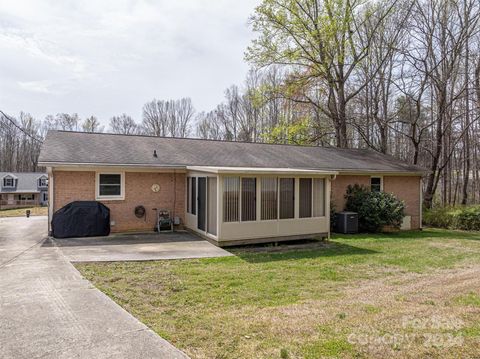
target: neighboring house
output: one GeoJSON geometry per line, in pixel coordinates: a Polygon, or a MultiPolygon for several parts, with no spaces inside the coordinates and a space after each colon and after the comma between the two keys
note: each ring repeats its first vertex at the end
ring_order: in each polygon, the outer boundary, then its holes
{"type": "Polygon", "coordinates": [[[38,206],[43,206],[48,204],[48,177],[47,173],[6,172],[0,172],[0,209],[25,207],[38,206]]]}
{"type": "Polygon", "coordinates": [[[49,175],[50,207],[49,215],[68,203],[77,200],[98,200],[111,209],[112,232],[153,230],[156,216],[155,208],[169,210],[183,226],[221,245],[225,245],[316,236],[328,236],[330,231],[330,209],[343,210],[346,187],[350,184],[364,184],[374,190],[390,192],[406,202],[406,217],[403,224],[403,229],[417,229],[421,227],[421,177],[425,170],[370,150],[346,149],[204,140],[55,131],[49,131],[42,148],[39,164],[46,167],[49,175]],[[146,217],[135,217],[134,208],[140,205],[146,208],[146,217]]]}

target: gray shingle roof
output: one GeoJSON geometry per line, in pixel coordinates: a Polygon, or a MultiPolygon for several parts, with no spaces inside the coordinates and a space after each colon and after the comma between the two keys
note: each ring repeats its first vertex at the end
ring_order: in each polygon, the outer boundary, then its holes
{"type": "Polygon", "coordinates": [[[203,166],[288,168],[326,170],[335,170],[347,172],[425,172],[424,168],[407,164],[391,157],[369,150],[329,148],[323,147],[283,145],[175,138],[88,133],[60,131],[49,131],[42,147],[39,161],[41,165],[56,163],[71,163],[105,165],[185,166],[203,166]],[[158,157],[152,156],[155,149],[158,157]]]}
{"type": "Polygon", "coordinates": [[[0,172],[0,193],[37,193],[46,190],[46,188],[39,188],[37,179],[43,175],[47,176],[47,173],[37,172],[0,172]],[[12,188],[7,187],[3,187],[3,177],[7,175],[12,175],[17,178],[17,182],[16,187],[12,188]]]}

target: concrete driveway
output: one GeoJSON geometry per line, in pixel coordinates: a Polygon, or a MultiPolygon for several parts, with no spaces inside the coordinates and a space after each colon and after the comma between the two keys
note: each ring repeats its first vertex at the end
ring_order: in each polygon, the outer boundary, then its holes
{"type": "Polygon", "coordinates": [[[0,218],[0,358],[188,358],[185,354],[178,350],[136,319],[84,279],[62,254],[59,249],[44,241],[46,234],[47,220],[44,216],[31,218],[0,218]]]}
{"type": "Polygon", "coordinates": [[[69,261],[76,262],[105,261],[132,261],[147,260],[201,258],[231,256],[232,254],[206,241],[186,232],[175,232],[173,233],[150,234],[132,235],[118,235],[107,237],[74,238],[60,239],[53,239],[53,244],[61,250],[64,255],[69,261]]]}

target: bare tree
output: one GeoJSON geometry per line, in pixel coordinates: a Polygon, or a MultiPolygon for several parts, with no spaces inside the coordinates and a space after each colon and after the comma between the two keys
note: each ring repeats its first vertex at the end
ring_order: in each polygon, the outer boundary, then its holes
{"type": "Polygon", "coordinates": [[[114,116],[110,119],[109,126],[110,132],[118,134],[133,135],[141,133],[139,126],[133,119],[133,118],[125,114],[118,116],[114,116]]]}
{"type": "Polygon", "coordinates": [[[185,137],[189,134],[190,128],[190,122],[192,121],[195,111],[190,98],[181,98],[183,99],[166,101],[160,100],[153,100],[145,104],[143,108],[143,117],[142,126],[146,134],[156,136],[185,137]]]}
{"type": "Polygon", "coordinates": [[[82,124],[82,129],[84,132],[88,132],[92,133],[97,132],[103,132],[104,128],[100,123],[98,119],[94,116],[91,116],[86,118],[82,124]]]}

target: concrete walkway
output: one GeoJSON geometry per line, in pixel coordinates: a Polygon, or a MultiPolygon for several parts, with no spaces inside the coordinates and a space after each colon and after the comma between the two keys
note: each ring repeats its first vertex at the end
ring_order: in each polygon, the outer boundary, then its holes
{"type": "Polygon", "coordinates": [[[129,261],[152,260],[178,259],[202,258],[232,256],[232,254],[214,245],[187,232],[174,232],[172,233],[129,235],[118,235],[107,237],[71,238],[63,239],[53,239],[53,244],[61,249],[62,252],[69,261],[76,262],[105,261],[129,261]]]}
{"type": "Polygon", "coordinates": [[[0,218],[0,358],[187,358],[187,356],[145,326],[83,278],[61,253],[59,249],[42,242],[46,235],[46,227],[47,221],[45,217],[31,218],[0,218]]]}

